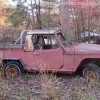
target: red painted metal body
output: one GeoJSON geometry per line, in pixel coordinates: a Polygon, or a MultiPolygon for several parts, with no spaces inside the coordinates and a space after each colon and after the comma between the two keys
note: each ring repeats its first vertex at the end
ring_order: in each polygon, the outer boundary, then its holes
{"type": "MultiPolygon", "coordinates": [[[[2,64],[3,59],[12,59],[12,60],[16,58],[20,59],[23,63],[25,67],[26,68],[24,69],[29,71],[42,69],[43,70],[47,70],[59,72],[63,72],[72,73],[76,71],[80,64],[84,59],[91,58],[100,58],[100,47],[99,45],[91,44],[74,44],[69,46],[64,46],[59,38],[58,39],[57,32],[54,32],[54,34],[50,34],[53,35],[54,35],[55,38],[59,46],[60,47],[48,49],[34,49],[34,47],[32,43],[32,41],[30,41],[31,37],[33,34],[32,33],[28,33],[26,39],[26,41],[22,48],[1,48],[0,51],[0,61],[2,64]]],[[[38,33],[37,33],[33,35],[39,35],[38,33]]],[[[43,35],[45,35],[44,34],[40,34],[43,35]]],[[[46,34],[48,33],[44,33],[46,34]]],[[[48,34],[50,35],[49,33],[48,34]]]]}

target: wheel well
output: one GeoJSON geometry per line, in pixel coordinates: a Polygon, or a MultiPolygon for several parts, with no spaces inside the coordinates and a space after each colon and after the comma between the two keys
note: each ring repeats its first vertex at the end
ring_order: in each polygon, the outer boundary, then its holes
{"type": "Polygon", "coordinates": [[[79,65],[78,69],[79,69],[86,64],[91,63],[98,65],[99,68],[100,66],[100,59],[99,58],[95,59],[97,58],[88,58],[83,60],[82,60],[80,64],[79,65]]]}
{"type": "Polygon", "coordinates": [[[19,59],[14,60],[12,59],[3,59],[2,63],[4,64],[2,65],[8,64],[6,63],[14,61],[20,63],[18,64],[22,64],[21,65],[24,70],[24,65],[22,61],[19,59]]]}

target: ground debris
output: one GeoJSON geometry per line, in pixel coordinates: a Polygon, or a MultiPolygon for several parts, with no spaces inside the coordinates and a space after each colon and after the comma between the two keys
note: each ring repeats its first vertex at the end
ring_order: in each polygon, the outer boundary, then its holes
{"type": "Polygon", "coordinates": [[[2,78],[0,80],[0,94],[3,94],[2,97],[0,96],[0,100],[2,99],[3,100],[100,100],[100,83],[89,83],[81,77],[77,75],[73,74],[74,75],[58,75],[52,79],[48,80],[49,83],[49,84],[47,87],[46,84],[42,81],[41,83],[42,75],[32,74],[27,74],[20,77],[14,79],[10,79],[2,78]],[[56,97],[53,97],[49,98],[48,95],[51,96],[49,93],[50,92],[46,92],[47,90],[48,89],[49,89],[48,91],[52,91],[53,94],[58,88],[59,93],[59,98],[54,95],[56,97]],[[55,87],[55,89],[52,85],[52,83],[54,80],[55,85],[53,84],[55,87]],[[57,83],[60,88],[60,90],[57,86],[57,83]],[[43,89],[44,87],[47,89],[43,89]],[[46,94],[47,93],[49,94],[46,94]]]}

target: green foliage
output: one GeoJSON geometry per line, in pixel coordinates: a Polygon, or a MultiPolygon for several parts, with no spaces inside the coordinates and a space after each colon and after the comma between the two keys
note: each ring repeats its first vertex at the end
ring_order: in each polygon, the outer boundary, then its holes
{"type": "MultiPolygon", "coordinates": [[[[15,27],[17,27],[21,25],[24,25],[23,22],[24,20],[27,24],[27,20],[28,14],[26,10],[25,6],[21,5],[23,4],[19,4],[18,3],[17,8],[15,8],[11,14],[7,17],[9,21],[10,21],[12,26],[15,27]]],[[[25,26],[26,26],[27,25],[25,25],[25,26]]]]}
{"type": "Polygon", "coordinates": [[[37,5],[35,1],[37,0],[34,0],[34,2],[32,1],[31,3],[31,0],[27,1],[28,0],[18,0],[17,3],[16,7],[12,13],[12,14],[9,15],[8,18],[10,21],[13,27],[24,26],[27,28],[34,29],[35,27],[35,16],[34,18],[35,14],[36,9],[37,11],[36,7],[37,5]]]}
{"type": "Polygon", "coordinates": [[[18,38],[15,34],[14,39],[15,40],[19,39],[18,38]]]}
{"type": "Polygon", "coordinates": [[[41,16],[42,24],[50,24],[48,23],[52,21],[52,18],[49,16],[50,15],[46,13],[41,16]]]}
{"type": "Polygon", "coordinates": [[[3,37],[2,33],[1,35],[0,33],[0,41],[2,41],[3,37]]]}
{"type": "Polygon", "coordinates": [[[13,27],[24,26],[29,29],[35,29],[36,27],[39,28],[42,26],[42,27],[45,26],[49,26],[47,27],[53,26],[50,24],[54,24],[56,23],[55,19],[54,21],[52,15],[53,17],[55,13],[54,12],[53,9],[58,8],[54,5],[57,4],[57,0],[48,1],[44,2],[46,4],[44,5],[42,5],[42,1],[41,0],[31,0],[33,1],[29,0],[18,0],[17,3],[16,8],[14,8],[13,12],[6,18],[11,22],[11,26],[13,27]],[[50,2],[50,6],[49,4],[50,2]],[[47,4],[47,6],[45,5],[47,4]],[[43,11],[44,9],[44,13],[43,11]],[[52,11],[53,13],[51,13],[52,11]],[[40,4],[39,2],[40,1],[40,4]]]}
{"type": "Polygon", "coordinates": [[[12,93],[12,99],[24,100],[22,99],[27,98],[29,97],[27,96],[31,93],[31,89],[29,88],[25,88],[27,89],[24,89],[19,92],[19,96],[16,95],[16,93],[12,93]]]}

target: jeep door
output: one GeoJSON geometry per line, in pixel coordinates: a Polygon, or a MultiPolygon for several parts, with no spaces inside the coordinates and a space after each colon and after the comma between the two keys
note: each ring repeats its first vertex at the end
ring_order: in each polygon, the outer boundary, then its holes
{"type": "Polygon", "coordinates": [[[38,70],[40,69],[43,70],[48,70],[59,71],[60,69],[63,65],[63,51],[62,49],[57,42],[54,35],[53,34],[51,35],[39,35],[35,36],[38,37],[34,39],[36,39],[35,42],[33,40],[34,44],[33,42],[34,46],[33,57],[35,59],[35,63],[38,70]]]}

